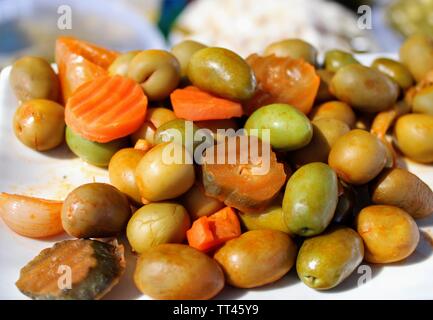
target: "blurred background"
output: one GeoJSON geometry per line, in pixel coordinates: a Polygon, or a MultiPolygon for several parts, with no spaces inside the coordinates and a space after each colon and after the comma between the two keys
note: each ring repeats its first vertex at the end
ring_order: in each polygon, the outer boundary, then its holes
{"type": "Polygon", "coordinates": [[[285,38],[299,37],[312,43],[322,52],[332,48],[339,48],[356,52],[396,52],[404,37],[419,31],[433,34],[433,0],[343,0],[339,1],[321,0],[134,0],[0,0],[0,68],[8,64],[19,56],[30,54],[53,59],[55,37],[61,34],[71,35],[121,51],[151,48],[166,48],[186,38],[198,40],[210,45],[227,47],[245,56],[254,52],[260,52],[268,43],[285,38]],[[65,27],[65,15],[70,14],[71,29],[65,27]]]}

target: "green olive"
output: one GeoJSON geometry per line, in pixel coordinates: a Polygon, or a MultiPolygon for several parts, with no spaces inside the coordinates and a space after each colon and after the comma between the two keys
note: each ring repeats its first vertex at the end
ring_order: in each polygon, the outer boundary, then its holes
{"type": "Polygon", "coordinates": [[[172,142],[162,143],[157,145],[147,152],[138,164],[136,170],[136,181],[142,197],[150,201],[160,201],[175,198],[186,192],[194,184],[195,178],[194,168],[192,158],[183,146],[177,144],[172,142]]]}
{"type": "Polygon", "coordinates": [[[224,203],[214,198],[210,197],[205,194],[204,187],[200,184],[193,184],[195,185],[188,190],[182,197],[182,202],[192,219],[195,220],[203,216],[208,216],[216,212],[225,206],[224,203]]]}
{"type": "Polygon", "coordinates": [[[404,91],[413,85],[414,80],[409,70],[401,63],[397,61],[387,58],[378,58],[373,61],[372,68],[377,70],[383,73],[388,76],[398,84],[404,91]]]}
{"type": "Polygon", "coordinates": [[[401,151],[412,160],[423,163],[429,163],[433,162],[433,116],[426,114],[407,114],[398,119],[394,127],[394,135],[396,144],[401,151]]]}
{"type": "Polygon", "coordinates": [[[13,121],[13,126],[15,134],[20,141],[30,148],[40,151],[48,150],[56,147],[62,143],[64,138],[64,130],[65,126],[64,115],[64,108],[60,105],[52,101],[40,99],[26,101],[16,110],[13,121]]]}
{"type": "Polygon", "coordinates": [[[413,99],[412,104],[412,111],[415,113],[423,113],[428,114],[433,116],[433,86],[429,86],[420,90],[415,96],[413,99]]]}
{"type": "Polygon", "coordinates": [[[399,92],[399,88],[389,77],[374,69],[357,64],[350,64],[338,70],[332,80],[331,85],[331,90],[338,99],[349,104],[354,108],[360,111],[373,113],[383,111],[393,106],[397,100],[399,92]]]}
{"type": "Polygon", "coordinates": [[[196,52],[201,49],[206,48],[204,44],[191,40],[185,40],[173,46],[171,49],[172,54],[177,58],[180,64],[181,70],[181,77],[187,77],[188,66],[192,56],[196,52]]]}
{"type": "Polygon", "coordinates": [[[59,82],[57,76],[47,61],[41,58],[28,56],[18,60],[13,64],[10,76],[10,82],[13,90],[18,100],[22,102],[34,99],[45,99],[55,101],[59,100],[59,82]]]}
{"type": "Polygon", "coordinates": [[[188,78],[194,85],[204,90],[222,97],[235,100],[246,100],[252,97],[255,91],[256,85],[255,77],[253,71],[246,61],[234,52],[223,48],[210,47],[199,50],[191,57],[188,69],[188,78]]]}
{"type": "Polygon", "coordinates": [[[316,102],[320,103],[325,102],[331,100],[335,98],[333,94],[331,93],[330,89],[330,85],[333,77],[335,73],[325,69],[318,69],[317,71],[316,69],[316,73],[320,78],[320,83],[318,91],[316,97],[316,102]]]}
{"type": "Polygon", "coordinates": [[[248,231],[253,230],[268,229],[281,231],[290,234],[290,231],[286,223],[284,217],[284,213],[281,204],[275,203],[268,207],[264,210],[258,213],[241,213],[238,215],[244,226],[248,231]]]}
{"type": "Polygon", "coordinates": [[[359,62],[354,58],[352,54],[349,53],[341,50],[334,49],[334,50],[327,51],[325,54],[325,69],[331,72],[336,72],[341,68],[347,65],[354,64],[359,64],[359,62]]]}
{"type": "Polygon", "coordinates": [[[317,50],[309,43],[300,39],[286,39],[273,43],[266,47],[265,51],[265,55],[271,55],[273,54],[278,57],[290,57],[296,59],[303,59],[307,62],[313,65],[316,65],[317,54],[317,50]]]}
{"type": "Polygon", "coordinates": [[[375,135],[363,130],[355,129],[340,137],[335,143],[331,149],[328,160],[329,164],[336,172],[339,177],[344,181],[350,184],[359,185],[367,183],[377,176],[381,172],[385,165],[387,160],[386,150],[384,144],[375,135]]]}
{"type": "Polygon", "coordinates": [[[118,150],[127,145],[128,140],[125,138],[120,139],[111,141],[107,143],[100,143],[91,141],[84,138],[74,132],[68,127],[66,127],[66,142],[71,151],[83,160],[87,162],[96,166],[104,167],[108,166],[111,158],[118,150]]]}
{"type": "Polygon", "coordinates": [[[141,253],[150,248],[165,243],[180,243],[186,238],[186,232],[190,227],[190,219],[187,212],[183,206],[175,203],[165,202],[151,203],[143,206],[134,213],[127,226],[126,233],[129,243],[135,252],[141,253]]]}
{"type": "Polygon", "coordinates": [[[418,82],[422,80],[429,70],[433,69],[433,39],[431,36],[422,34],[416,34],[407,38],[403,44],[400,48],[400,59],[403,63],[409,70],[413,76],[418,82]]]}
{"type": "Polygon", "coordinates": [[[116,236],[123,231],[131,214],[131,210],[126,196],[124,195],[114,187],[108,184],[102,183],[89,183],[80,186],[69,193],[63,204],[61,215],[62,223],[63,227],[68,234],[77,238],[100,238],[116,236]]]}
{"type": "Polygon", "coordinates": [[[145,152],[141,150],[132,148],[126,148],[120,150],[113,155],[109,163],[108,169],[110,181],[115,187],[128,196],[137,203],[141,203],[141,197],[140,193],[136,184],[135,175],[135,170],[139,162],[142,158],[144,156],[145,152]]]}
{"type": "Polygon", "coordinates": [[[354,112],[350,106],[346,103],[339,101],[331,101],[324,103],[312,110],[311,117],[312,121],[326,118],[337,119],[347,124],[350,128],[354,128],[356,120],[356,116],[354,112]]]}
{"type": "Polygon", "coordinates": [[[108,68],[108,72],[111,76],[116,75],[118,75],[126,77],[128,73],[128,68],[131,61],[140,51],[138,50],[134,50],[136,51],[131,51],[123,54],[117,57],[108,68]]]}
{"type": "Polygon", "coordinates": [[[180,79],[180,65],[176,58],[169,52],[161,50],[146,50],[137,54],[130,62],[128,69],[128,76],[140,84],[148,98],[151,100],[161,100],[166,98],[178,86],[180,79]]]}

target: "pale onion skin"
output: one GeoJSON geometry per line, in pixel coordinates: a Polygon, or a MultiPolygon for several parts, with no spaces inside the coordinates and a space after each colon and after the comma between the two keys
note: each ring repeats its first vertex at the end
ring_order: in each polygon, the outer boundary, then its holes
{"type": "Polygon", "coordinates": [[[61,217],[60,214],[63,202],[59,201],[55,201],[25,196],[5,193],[0,193],[0,215],[8,227],[15,232],[23,236],[33,238],[43,238],[57,235],[64,232],[61,221],[61,217]]]}

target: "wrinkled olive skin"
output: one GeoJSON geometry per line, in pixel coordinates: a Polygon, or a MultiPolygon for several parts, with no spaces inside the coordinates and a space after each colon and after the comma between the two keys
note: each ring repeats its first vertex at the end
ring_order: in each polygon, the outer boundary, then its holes
{"type": "Polygon", "coordinates": [[[359,62],[355,59],[353,55],[347,52],[340,50],[334,49],[336,50],[331,50],[326,52],[325,55],[325,69],[331,72],[336,72],[341,68],[348,65],[353,64],[359,64],[359,62]]]}
{"type": "Polygon", "coordinates": [[[295,262],[297,249],[295,244],[287,234],[280,231],[272,230],[254,230],[244,233],[239,237],[229,241],[215,253],[214,258],[221,266],[226,276],[226,281],[231,285],[240,288],[252,288],[262,286],[273,282],[281,278],[291,269],[295,262]]]}
{"type": "Polygon", "coordinates": [[[423,79],[427,72],[433,69],[433,39],[431,36],[420,34],[416,34],[407,38],[401,47],[399,53],[400,59],[403,63],[407,67],[414,77],[418,82],[423,79]]]}
{"type": "Polygon", "coordinates": [[[265,49],[264,54],[267,55],[271,55],[273,54],[278,57],[290,57],[294,59],[303,59],[307,62],[313,65],[316,65],[317,54],[317,50],[313,46],[307,42],[300,39],[288,39],[280,41],[271,44],[265,49]]]}
{"type": "Polygon", "coordinates": [[[387,155],[385,146],[376,136],[366,131],[358,129],[354,129],[341,137],[337,140],[331,149],[328,160],[329,165],[333,168],[339,177],[344,181],[350,184],[357,185],[365,184],[373,179],[381,172],[385,165],[387,160],[387,155]]]}
{"type": "Polygon", "coordinates": [[[157,101],[165,99],[178,86],[180,79],[180,65],[176,58],[169,52],[161,50],[144,50],[137,54],[130,62],[128,68],[128,77],[139,83],[143,89],[148,98],[153,101],[157,101]]]}
{"type": "Polygon", "coordinates": [[[113,155],[119,150],[127,146],[128,140],[125,138],[114,140],[107,143],[100,143],[91,141],[84,138],[80,136],[74,132],[68,127],[66,127],[66,135],[65,133],[66,142],[71,151],[80,158],[84,161],[96,166],[103,167],[107,167],[113,155]]]}
{"type": "Polygon", "coordinates": [[[55,73],[48,62],[41,58],[28,56],[18,60],[12,65],[12,69],[10,75],[10,82],[15,95],[20,102],[25,102],[34,99],[45,99],[54,101],[58,101],[59,97],[59,81],[55,73]]]}
{"type": "Polygon", "coordinates": [[[316,69],[316,73],[320,78],[320,83],[318,91],[316,97],[316,103],[320,103],[325,102],[331,100],[335,98],[333,94],[331,93],[330,88],[330,84],[335,73],[324,69],[318,69],[317,71],[316,69]]]}
{"type": "Polygon", "coordinates": [[[190,155],[183,146],[171,142],[167,143],[158,144],[145,154],[138,164],[136,170],[135,174],[137,185],[143,198],[149,201],[159,201],[176,198],[186,192],[194,184],[195,178],[194,168],[192,159],[190,155]]]}
{"type": "Polygon", "coordinates": [[[192,56],[196,52],[202,49],[208,47],[203,44],[192,40],[185,40],[173,46],[171,49],[172,54],[176,57],[180,64],[182,78],[187,76],[188,66],[192,56]]]}
{"type": "Polygon", "coordinates": [[[182,204],[184,205],[192,220],[195,220],[203,216],[208,216],[216,212],[224,207],[224,203],[214,198],[207,196],[204,191],[204,187],[200,184],[194,184],[182,197],[182,204]]]}
{"type": "Polygon", "coordinates": [[[312,126],[309,120],[304,114],[294,107],[286,104],[271,104],[260,108],[253,112],[246,122],[244,127],[247,131],[249,135],[256,135],[264,141],[269,141],[273,148],[283,151],[294,150],[304,147],[310,142],[313,134],[312,126]],[[263,129],[270,129],[270,141],[263,133],[263,129]]]}
{"type": "Polygon", "coordinates": [[[134,50],[136,51],[131,51],[123,54],[117,57],[108,68],[108,72],[110,76],[119,75],[125,77],[127,77],[128,73],[128,68],[131,61],[140,51],[138,50],[134,50]]]}
{"type": "Polygon", "coordinates": [[[235,53],[227,49],[214,47],[209,47],[197,51],[191,58],[188,67],[188,78],[194,85],[206,91],[225,98],[235,100],[246,100],[251,98],[255,92],[256,84],[256,80],[252,70],[245,60],[235,53]]]}
{"type": "Polygon", "coordinates": [[[378,58],[373,61],[371,67],[377,70],[388,76],[398,84],[401,89],[405,90],[412,86],[414,82],[414,80],[409,70],[401,63],[397,61],[387,58],[378,58]]]}
{"type": "Polygon", "coordinates": [[[13,127],[16,137],[25,145],[35,150],[44,151],[54,148],[61,144],[64,140],[65,121],[64,120],[64,107],[52,101],[40,99],[36,99],[34,100],[29,100],[19,106],[15,113],[13,120],[13,127]]]}
{"type": "Polygon", "coordinates": [[[403,210],[397,207],[381,205],[376,205],[363,208],[356,218],[356,227],[359,234],[363,240],[365,247],[365,261],[372,263],[390,263],[399,261],[404,259],[413,253],[418,244],[420,236],[418,226],[411,216],[403,210]]]}
{"type": "Polygon", "coordinates": [[[131,135],[131,140],[134,144],[140,139],[144,139],[150,143],[150,144],[154,144],[154,138],[156,130],[161,126],[166,123],[172,120],[177,119],[173,111],[166,108],[160,107],[154,108],[149,108],[146,113],[146,117],[145,121],[138,130],[131,135]]]}
{"type": "Polygon", "coordinates": [[[433,116],[433,86],[432,86],[421,89],[418,93],[417,93],[413,99],[412,104],[412,111],[415,113],[421,113],[428,114],[432,116],[433,116]]]}
{"type": "Polygon", "coordinates": [[[61,215],[62,225],[66,232],[70,235],[77,238],[102,238],[115,236],[123,231],[131,214],[131,210],[126,196],[124,195],[114,187],[108,184],[102,183],[89,183],[80,186],[69,193],[63,204],[61,215]]]}
{"type": "Polygon", "coordinates": [[[331,101],[324,103],[312,110],[311,117],[312,121],[325,118],[328,119],[330,118],[339,120],[347,124],[350,128],[354,128],[356,120],[356,116],[354,112],[350,106],[346,103],[339,101],[331,101]]]}
{"type": "Polygon", "coordinates": [[[223,289],[225,282],[223,273],[217,262],[203,253],[189,246],[180,244],[162,244],[145,251],[141,254],[138,259],[134,274],[134,281],[138,289],[143,293],[155,299],[164,300],[201,300],[210,299],[215,296],[223,289]]]}
{"type": "Polygon", "coordinates": [[[280,231],[290,234],[290,231],[287,226],[284,217],[284,215],[281,204],[273,204],[261,212],[257,213],[241,213],[238,215],[244,226],[247,230],[255,230],[268,229],[280,231]]]}
{"type": "Polygon", "coordinates": [[[132,148],[126,148],[120,150],[114,154],[109,163],[108,168],[110,183],[116,187],[117,189],[125,194],[136,203],[141,203],[141,196],[136,183],[135,176],[135,170],[139,162],[142,158],[144,156],[145,152],[141,150],[132,148]]]}
{"type": "Polygon", "coordinates": [[[383,111],[393,106],[397,101],[399,90],[398,86],[389,77],[377,70],[364,66],[356,64],[352,64],[341,68],[336,73],[331,82],[331,91],[338,99],[349,104],[354,108],[362,112],[373,113],[383,111]]]}
{"type": "Polygon", "coordinates": [[[349,276],[358,266],[362,262],[364,255],[364,246],[361,238],[353,229],[340,227],[329,230],[321,235],[307,239],[303,243],[298,254],[296,265],[297,272],[300,279],[308,286],[317,290],[326,290],[337,286],[349,276]]]}
{"type": "Polygon", "coordinates": [[[406,170],[398,168],[393,169],[388,169],[383,171],[378,178],[376,183],[371,187],[372,200],[374,204],[392,205],[401,208],[411,215],[415,219],[419,219],[427,217],[433,214],[433,192],[428,185],[415,175],[406,170]]]}
{"type": "Polygon", "coordinates": [[[186,238],[186,232],[190,227],[190,219],[187,212],[183,206],[176,203],[163,202],[153,203],[145,205],[136,211],[128,222],[126,233],[129,243],[135,252],[140,253],[160,244],[167,243],[180,243],[186,238]]]}
{"type": "Polygon", "coordinates": [[[394,127],[394,131],[395,143],[402,152],[412,160],[423,163],[429,163],[433,162],[433,116],[425,114],[407,114],[398,119],[394,127]]]}
{"type": "Polygon", "coordinates": [[[329,166],[323,163],[315,162],[303,166],[296,171],[290,178],[287,183],[282,206],[286,223],[291,233],[302,236],[311,236],[319,234],[324,231],[331,221],[333,217],[337,204],[338,198],[338,183],[336,174],[329,166]]]}
{"type": "Polygon", "coordinates": [[[313,128],[313,137],[309,144],[306,146],[293,152],[291,158],[296,165],[302,165],[313,162],[322,162],[326,163],[328,159],[328,156],[332,146],[339,137],[349,132],[350,130],[349,126],[344,122],[334,119],[322,118],[312,122],[313,128]]]}

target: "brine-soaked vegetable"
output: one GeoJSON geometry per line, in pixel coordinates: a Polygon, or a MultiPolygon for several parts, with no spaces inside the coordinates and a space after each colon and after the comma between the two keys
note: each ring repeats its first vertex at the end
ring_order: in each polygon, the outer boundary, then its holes
{"type": "Polygon", "coordinates": [[[317,54],[317,50],[309,43],[300,39],[287,39],[272,43],[266,47],[265,51],[265,55],[271,55],[273,54],[278,57],[290,57],[294,59],[303,59],[307,62],[313,65],[316,65],[317,54]]]}
{"type": "Polygon", "coordinates": [[[373,61],[372,68],[377,70],[383,73],[388,76],[393,80],[399,85],[401,89],[405,90],[412,86],[414,81],[411,74],[407,68],[401,63],[397,61],[391,59],[385,58],[378,58],[373,61]]]}
{"type": "Polygon", "coordinates": [[[205,152],[205,160],[202,167],[203,173],[203,182],[205,189],[207,195],[214,197],[223,202],[228,206],[236,208],[243,212],[252,212],[261,210],[265,207],[274,199],[285,182],[286,178],[283,164],[277,162],[276,155],[271,149],[270,145],[253,136],[236,136],[232,137],[228,137],[220,144],[207,148],[205,152]]]}
{"type": "Polygon", "coordinates": [[[224,207],[224,203],[214,198],[207,196],[205,192],[204,188],[201,182],[200,183],[196,182],[188,191],[188,192],[183,195],[181,199],[183,205],[184,205],[192,220],[195,220],[203,216],[208,216],[216,212],[224,207]]]}
{"type": "Polygon", "coordinates": [[[400,51],[399,53],[401,61],[406,65],[414,77],[418,82],[422,80],[425,75],[433,68],[433,39],[431,35],[423,34],[414,34],[406,39],[402,46],[400,47],[400,51]]]}
{"type": "Polygon", "coordinates": [[[187,77],[188,67],[191,58],[197,51],[207,47],[203,44],[192,40],[185,40],[173,46],[171,49],[172,54],[176,57],[179,62],[181,70],[181,77],[187,77]]]}
{"type": "Polygon", "coordinates": [[[123,245],[111,244],[93,240],[67,240],[55,244],[52,248],[42,250],[39,255],[22,268],[16,285],[22,293],[33,299],[40,300],[79,300],[100,299],[117,284],[125,268],[125,262],[123,252],[123,245]]]}
{"type": "Polygon", "coordinates": [[[281,231],[290,234],[290,231],[288,227],[284,218],[284,213],[282,209],[281,203],[274,202],[268,207],[262,211],[257,213],[240,213],[239,217],[243,225],[248,231],[253,230],[268,229],[281,231]]]}
{"type": "Polygon", "coordinates": [[[108,72],[110,76],[118,75],[126,77],[128,72],[128,67],[131,61],[140,51],[136,50],[135,51],[131,51],[123,54],[117,57],[113,62],[108,69],[108,72]]]}
{"type": "Polygon", "coordinates": [[[310,117],[313,121],[316,120],[326,118],[336,119],[341,121],[347,124],[350,128],[354,128],[356,120],[356,116],[354,112],[350,106],[346,103],[339,101],[330,101],[320,105],[312,110],[310,117]]]}
{"type": "Polygon", "coordinates": [[[341,68],[347,65],[352,64],[359,64],[359,63],[354,57],[351,53],[336,49],[332,50],[330,50],[325,53],[325,69],[331,72],[336,72],[341,68]]]}

